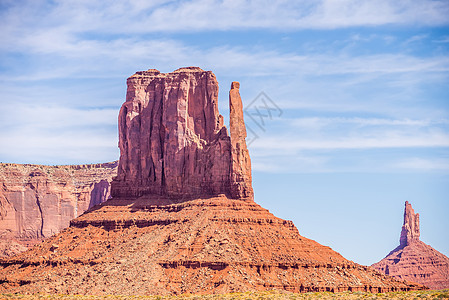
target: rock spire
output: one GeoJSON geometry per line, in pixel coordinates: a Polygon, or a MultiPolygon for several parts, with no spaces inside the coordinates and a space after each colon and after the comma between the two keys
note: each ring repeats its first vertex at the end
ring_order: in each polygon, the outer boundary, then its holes
{"type": "Polygon", "coordinates": [[[242,103],[238,90],[239,83],[233,82],[230,94],[231,118],[229,135],[218,109],[218,83],[214,74],[210,71],[205,71],[197,67],[187,67],[165,74],[153,69],[136,73],[127,80],[127,96],[119,114],[119,137],[120,159],[117,178],[112,185],[112,195],[116,197],[137,197],[148,194],[164,195],[174,199],[185,199],[196,197],[224,194],[231,198],[253,200],[250,160],[245,140],[246,132],[243,118],[242,103]]]}
{"type": "Polygon", "coordinates": [[[251,184],[252,180],[251,175],[251,162],[245,139],[247,136],[246,128],[244,123],[242,102],[239,91],[240,86],[239,82],[232,82],[229,94],[230,120],[231,154],[232,158],[231,173],[231,194],[240,198],[253,198],[253,190],[251,184]]]}
{"type": "Polygon", "coordinates": [[[418,241],[420,236],[419,217],[418,213],[415,214],[413,209],[410,203],[407,200],[405,203],[404,218],[404,222],[402,228],[400,239],[400,246],[404,246],[408,245],[414,241],[418,241]]]}

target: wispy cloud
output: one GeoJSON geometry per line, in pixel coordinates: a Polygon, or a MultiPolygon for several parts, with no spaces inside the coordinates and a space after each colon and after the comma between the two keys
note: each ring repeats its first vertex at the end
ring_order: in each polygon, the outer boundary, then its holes
{"type": "Polygon", "coordinates": [[[13,109],[12,104],[9,108],[2,105],[2,109],[5,109],[10,113],[2,114],[2,127],[15,125],[28,126],[38,129],[52,128],[57,129],[78,127],[107,126],[116,126],[118,112],[117,108],[95,109],[79,109],[64,107],[48,107],[36,105],[22,105],[18,104],[13,109]]]}
{"type": "Polygon", "coordinates": [[[0,138],[2,145],[0,149],[0,157],[3,162],[14,162],[50,164],[56,162],[78,163],[97,162],[108,160],[114,160],[118,159],[117,136],[117,118],[118,110],[114,108],[103,108],[89,109],[73,108],[62,106],[48,106],[36,104],[8,103],[2,102],[0,106],[1,113],[0,124],[1,129],[0,138]]]}
{"type": "Polygon", "coordinates": [[[405,41],[405,44],[411,44],[409,43],[419,42],[424,40],[428,38],[428,35],[426,34],[422,34],[418,35],[415,35],[411,37],[405,41]]]}
{"type": "Polygon", "coordinates": [[[283,53],[276,50],[244,49],[240,47],[222,46],[205,49],[184,44],[180,41],[170,40],[152,40],[118,39],[110,41],[94,40],[84,40],[72,41],[66,38],[58,38],[49,33],[44,33],[53,37],[43,38],[40,34],[21,41],[16,47],[19,52],[23,49],[30,53],[37,55],[36,61],[42,61],[42,65],[37,70],[18,74],[14,76],[4,74],[2,80],[39,80],[55,78],[67,78],[80,76],[87,77],[106,77],[111,76],[111,71],[118,71],[130,65],[141,65],[143,61],[149,64],[176,66],[188,64],[213,67],[215,71],[221,72],[238,71],[241,75],[264,76],[295,75],[301,78],[315,76],[348,75],[358,75],[357,81],[367,81],[379,76],[393,74],[434,73],[446,77],[449,70],[449,60],[448,56],[420,57],[404,54],[349,55],[336,53],[326,54],[311,54],[283,53]],[[52,65],[44,65],[50,57],[55,61],[52,65]]]}
{"type": "Polygon", "coordinates": [[[297,118],[289,120],[287,119],[282,120],[292,125],[297,127],[314,128],[321,128],[327,126],[334,126],[343,124],[357,126],[357,127],[378,126],[406,126],[425,127],[435,125],[449,125],[449,120],[445,119],[436,120],[424,119],[419,120],[419,119],[414,120],[412,119],[393,119],[371,118],[349,117],[351,118],[338,117],[334,118],[314,117],[307,118],[297,118]]]}
{"type": "MultiPolygon", "coordinates": [[[[240,1],[196,0],[192,1],[152,1],[148,3],[140,1],[71,1],[53,2],[39,1],[9,2],[0,13],[1,39],[0,49],[5,55],[4,60],[14,61],[15,57],[6,57],[12,53],[33,56],[34,71],[18,74],[3,75],[0,79],[42,80],[56,78],[85,77],[106,77],[119,72],[128,66],[161,65],[176,68],[182,65],[192,65],[209,66],[216,71],[228,72],[232,70],[261,76],[285,74],[293,74],[301,76],[394,74],[410,72],[447,72],[449,68],[449,59],[444,55],[428,57],[419,57],[408,54],[394,53],[354,55],[343,52],[304,53],[280,50],[274,46],[266,49],[241,47],[224,43],[217,46],[205,47],[186,43],[169,35],[162,37],[158,32],[183,32],[258,29],[289,30],[403,24],[439,25],[448,23],[449,5],[446,1],[419,0],[415,1],[399,1],[384,0],[375,2],[350,0],[338,1],[319,1],[312,3],[308,1],[240,1]]],[[[353,34],[351,44],[374,38],[353,34]]],[[[416,35],[409,39],[414,40],[422,37],[416,35]]]]}
{"type": "Polygon", "coordinates": [[[393,166],[396,168],[408,170],[423,171],[449,171],[449,160],[447,159],[435,158],[437,159],[431,159],[416,157],[412,157],[398,162],[393,166]]]}
{"type": "Polygon", "coordinates": [[[59,164],[64,163],[71,164],[94,163],[108,161],[112,161],[118,159],[118,148],[117,133],[114,131],[107,131],[102,128],[74,128],[65,131],[36,129],[26,126],[11,132],[0,131],[0,139],[2,142],[2,147],[0,147],[0,158],[2,162],[26,163],[49,164],[59,164]]]}
{"type": "Polygon", "coordinates": [[[256,171],[269,172],[318,173],[341,172],[387,172],[449,170],[440,155],[449,147],[448,120],[367,118],[354,117],[346,118],[305,117],[304,118],[272,120],[271,127],[281,123],[282,133],[270,128],[250,145],[250,149],[256,171]],[[429,149],[444,149],[436,151],[429,149]]]}
{"type": "Polygon", "coordinates": [[[301,150],[322,149],[330,150],[347,149],[364,149],[387,148],[432,147],[449,147],[449,135],[442,132],[437,132],[426,135],[413,136],[405,135],[399,132],[387,132],[377,136],[344,137],[340,137],[333,139],[305,139],[298,137],[289,136],[277,137],[270,137],[266,136],[262,139],[258,140],[253,143],[255,149],[287,149],[299,151],[301,150]]]}
{"type": "Polygon", "coordinates": [[[354,26],[370,26],[400,24],[442,25],[448,24],[449,4],[445,1],[418,0],[396,1],[390,0],[368,1],[347,0],[341,1],[274,1],[258,0],[254,1],[232,0],[223,1],[215,0],[173,1],[127,1],[67,1],[48,3],[41,1],[28,1],[10,4],[10,8],[4,11],[8,14],[7,23],[15,25],[32,24],[32,20],[23,19],[24,16],[33,16],[48,27],[63,21],[66,27],[75,32],[94,31],[108,33],[137,33],[226,30],[236,30],[256,28],[271,29],[317,29],[344,28],[354,26]]]}

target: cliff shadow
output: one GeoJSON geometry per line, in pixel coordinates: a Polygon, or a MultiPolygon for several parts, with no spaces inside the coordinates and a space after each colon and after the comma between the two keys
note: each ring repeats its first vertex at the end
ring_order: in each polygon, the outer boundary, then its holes
{"type": "Polygon", "coordinates": [[[94,184],[94,188],[92,190],[90,194],[90,200],[88,208],[90,209],[97,205],[102,203],[106,201],[110,198],[110,185],[108,181],[104,179],[94,184]]]}

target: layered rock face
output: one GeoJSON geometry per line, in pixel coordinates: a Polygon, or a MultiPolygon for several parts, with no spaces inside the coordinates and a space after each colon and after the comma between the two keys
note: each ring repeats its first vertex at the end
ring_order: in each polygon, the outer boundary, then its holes
{"type": "Polygon", "coordinates": [[[225,128],[217,107],[218,86],[214,75],[197,68],[182,68],[172,73],[162,74],[155,70],[140,72],[128,79],[128,94],[119,116],[121,154],[117,180],[112,183],[114,198],[94,207],[81,216],[71,221],[71,226],[32,249],[13,258],[0,260],[0,292],[30,293],[35,291],[70,294],[129,294],[134,295],[196,293],[224,293],[238,291],[282,289],[300,292],[319,291],[360,291],[383,292],[425,288],[420,285],[398,280],[347,260],[328,247],[301,236],[293,223],[276,217],[252,201],[251,165],[245,141],[246,134],[238,82],[232,82],[230,96],[230,136],[225,128]]]}
{"type": "Polygon", "coordinates": [[[119,145],[121,154],[117,178],[112,184],[112,194],[116,197],[136,197],[148,194],[165,195],[173,199],[182,199],[205,196],[224,194],[231,198],[253,200],[253,193],[251,183],[251,175],[250,160],[245,140],[246,134],[243,118],[242,105],[238,90],[238,83],[234,83],[230,94],[231,112],[230,136],[218,111],[218,83],[214,74],[196,67],[188,67],[165,74],[153,69],[136,73],[127,80],[127,98],[119,113],[119,145]]]}
{"type": "Polygon", "coordinates": [[[419,214],[415,214],[410,203],[405,202],[404,223],[402,228],[400,240],[400,245],[379,262],[372,265],[373,267],[381,272],[399,279],[403,279],[425,285],[432,289],[438,289],[449,288],[449,258],[426,244],[419,240],[420,233],[419,224],[419,214]]]}
{"type": "Polygon", "coordinates": [[[16,164],[0,164],[0,255],[12,255],[24,250],[28,246],[54,234],[69,226],[69,221],[80,215],[89,208],[106,201],[109,197],[110,189],[110,183],[116,174],[117,162],[93,165],[59,166],[26,165],[16,164]]]}

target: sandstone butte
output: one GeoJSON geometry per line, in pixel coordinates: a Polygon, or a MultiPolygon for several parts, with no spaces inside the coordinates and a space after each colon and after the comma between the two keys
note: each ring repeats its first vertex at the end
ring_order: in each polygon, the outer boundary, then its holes
{"type": "Polygon", "coordinates": [[[11,256],[25,250],[43,239],[53,235],[68,227],[70,221],[88,209],[107,200],[110,194],[110,183],[117,170],[117,162],[98,164],[62,166],[49,166],[25,164],[16,164],[0,163],[0,256],[11,256]]]}
{"type": "Polygon", "coordinates": [[[392,251],[382,260],[372,265],[376,269],[385,274],[400,279],[418,283],[434,289],[438,289],[449,288],[449,258],[420,240],[420,233],[419,214],[415,213],[410,203],[405,202],[404,221],[400,237],[400,245],[392,251]]]}
{"type": "Polygon", "coordinates": [[[195,67],[187,67],[165,74],[153,69],[136,73],[127,80],[127,96],[119,115],[119,135],[120,159],[117,178],[113,180],[111,187],[113,198],[90,209],[86,213],[70,222],[70,227],[15,257],[0,260],[0,292],[92,294],[125,294],[129,295],[197,293],[222,293],[240,291],[280,289],[302,292],[313,291],[365,291],[380,292],[421,289],[426,287],[389,277],[369,267],[359,265],[346,259],[332,249],[300,235],[293,223],[276,217],[253,201],[250,159],[245,140],[246,135],[238,82],[232,82],[230,94],[230,131],[224,125],[223,118],[218,112],[218,84],[214,73],[195,67]]]}

